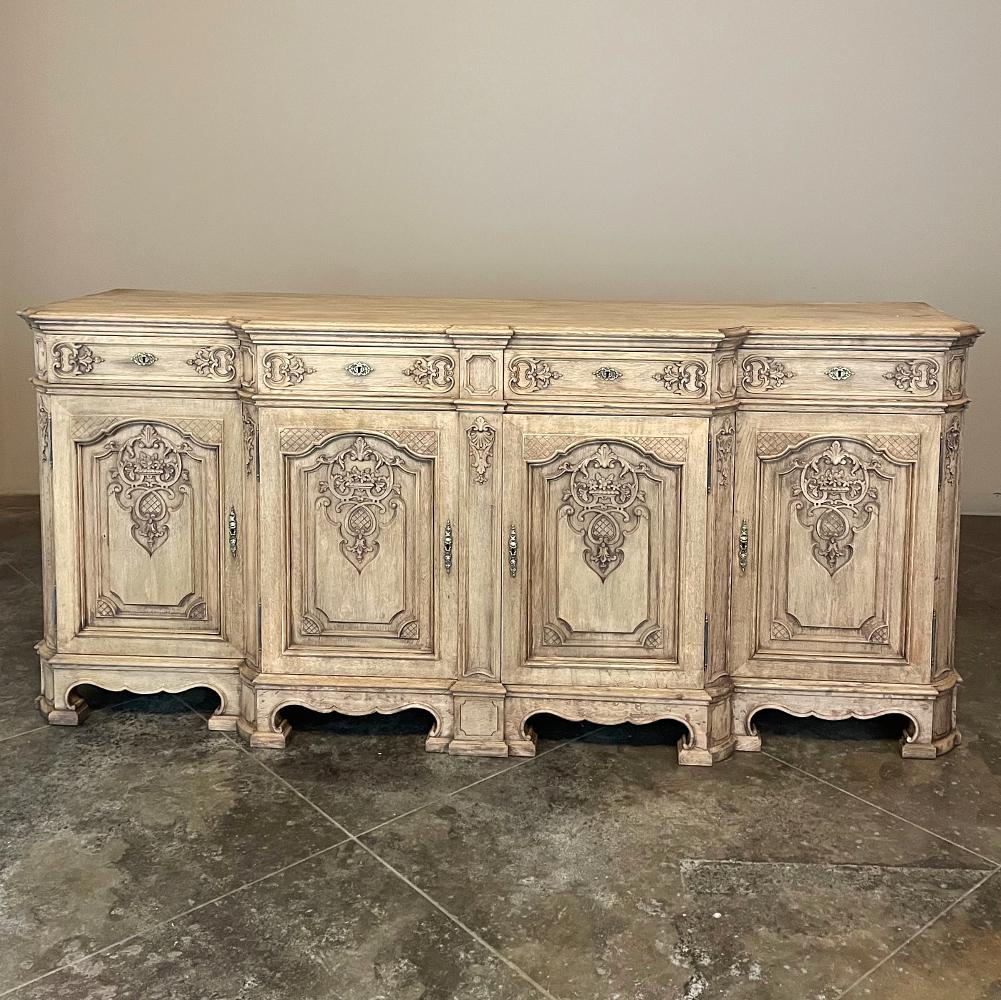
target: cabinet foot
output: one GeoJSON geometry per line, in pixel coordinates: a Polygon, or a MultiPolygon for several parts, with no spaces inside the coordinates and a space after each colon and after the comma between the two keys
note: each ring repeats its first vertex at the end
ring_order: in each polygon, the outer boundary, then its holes
{"type": "Polygon", "coordinates": [[[962,738],[959,729],[954,729],[944,735],[924,743],[915,741],[909,741],[907,732],[901,740],[901,754],[902,758],[921,759],[933,759],[946,753],[961,744],[962,738]]]}
{"type": "Polygon", "coordinates": [[[90,710],[85,700],[75,693],[71,693],[64,699],[65,707],[58,707],[44,695],[39,695],[36,699],[36,703],[41,713],[50,725],[69,726],[77,726],[86,718],[90,710]]]}
{"type": "Polygon", "coordinates": [[[284,749],[292,731],[291,725],[285,719],[277,719],[274,728],[257,729],[254,724],[241,718],[237,722],[237,730],[249,743],[252,748],[275,749],[284,749]]]}

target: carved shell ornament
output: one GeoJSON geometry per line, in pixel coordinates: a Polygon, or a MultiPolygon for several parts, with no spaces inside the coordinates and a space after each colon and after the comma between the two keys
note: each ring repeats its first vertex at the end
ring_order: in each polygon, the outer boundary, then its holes
{"type": "Polygon", "coordinates": [[[866,464],[835,440],[826,449],[807,464],[796,463],[792,468],[799,471],[799,481],[792,487],[793,503],[800,523],[811,531],[813,543],[812,553],[817,562],[832,576],[852,559],[856,534],[867,526],[879,506],[878,494],[869,474],[878,468],[877,464],[866,464]]]}
{"type": "Polygon", "coordinates": [[[384,454],[372,446],[364,436],[358,436],[351,445],[332,455],[324,456],[322,461],[329,466],[328,477],[320,482],[317,506],[325,511],[328,520],[338,528],[341,534],[340,549],[360,574],[381,549],[378,537],[382,528],[392,522],[404,504],[394,470],[404,465],[401,458],[384,454]]]}
{"type": "Polygon", "coordinates": [[[642,517],[649,513],[645,505],[646,496],[640,485],[638,475],[649,471],[645,463],[631,464],[613,450],[609,444],[603,443],[582,462],[564,462],[558,468],[560,472],[569,474],[570,479],[558,512],[559,517],[566,517],[570,527],[584,538],[583,561],[604,581],[624,560],[624,537],[636,530],[642,517]]]}
{"type": "Polygon", "coordinates": [[[190,479],[182,458],[189,449],[187,445],[173,446],[152,424],[145,424],[138,433],[121,444],[112,441],[112,449],[118,452],[116,467],[110,473],[109,492],[132,518],[131,536],[151,555],[165,542],[169,534],[170,513],[179,509],[190,490],[190,479]]]}

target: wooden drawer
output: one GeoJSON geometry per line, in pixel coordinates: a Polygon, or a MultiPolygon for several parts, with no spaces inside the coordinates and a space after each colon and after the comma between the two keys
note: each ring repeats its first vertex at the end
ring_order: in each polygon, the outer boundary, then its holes
{"type": "Polygon", "coordinates": [[[237,341],[188,338],[152,338],[134,334],[127,336],[103,336],[99,338],[74,340],[49,336],[36,357],[37,375],[53,383],[118,384],[150,386],[229,384],[237,381],[237,341]]]}
{"type": "Polygon", "coordinates": [[[942,398],[942,357],[931,353],[906,355],[902,352],[839,353],[797,350],[788,352],[743,351],[739,354],[738,393],[745,398],[774,397],[852,398],[909,400],[942,398]]]}
{"type": "Polygon", "coordinates": [[[289,350],[259,345],[257,349],[258,364],[257,383],[261,392],[286,393],[290,391],[363,397],[368,396],[411,396],[421,398],[449,398],[455,396],[457,351],[437,350],[422,353],[400,351],[316,349],[302,348],[289,350]]]}
{"type": "Polygon", "coordinates": [[[641,399],[651,402],[701,401],[709,396],[711,360],[680,353],[669,357],[637,352],[581,352],[573,353],[540,352],[524,353],[508,352],[505,368],[505,394],[507,398],[565,399],[612,402],[641,399]]]}

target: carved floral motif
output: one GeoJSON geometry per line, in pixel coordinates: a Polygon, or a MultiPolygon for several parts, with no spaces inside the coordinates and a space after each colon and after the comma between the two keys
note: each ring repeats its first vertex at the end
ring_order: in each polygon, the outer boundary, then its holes
{"type": "Polygon", "coordinates": [[[510,385],[514,390],[522,392],[534,392],[543,390],[549,387],[552,382],[563,378],[562,373],[554,369],[548,361],[524,357],[511,360],[509,368],[511,374],[510,385]]]}
{"type": "Polygon", "coordinates": [[[955,484],[958,468],[961,432],[959,421],[955,420],[944,434],[944,477],[947,484],[951,485],[955,484]]]}
{"type": "Polygon", "coordinates": [[[851,560],[854,551],[853,542],[857,532],[865,528],[878,508],[878,495],[869,473],[878,466],[864,464],[858,457],[844,449],[840,441],[834,440],[829,447],[807,464],[796,463],[792,468],[800,472],[799,481],[792,489],[797,516],[803,526],[811,529],[813,541],[812,556],[832,575],[851,560]]]}
{"type": "Polygon", "coordinates": [[[236,355],[233,347],[226,345],[214,347],[205,347],[198,349],[193,357],[187,360],[186,364],[194,369],[201,376],[229,381],[235,378],[236,374],[235,359],[236,355]]]}
{"type": "Polygon", "coordinates": [[[415,383],[426,389],[437,389],[448,390],[452,388],[454,384],[453,372],[455,367],[454,362],[449,356],[417,357],[410,366],[403,370],[403,375],[411,377],[415,383]]]}
{"type": "Polygon", "coordinates": [[[910,393],[934,391],[938,385],[938,364],[930,359],[913,359],[895,363],[894,368],[883,375],[884,379],[892,380],[897,389],[910,393]]]}
{"type": "Polygon", "coordinates": [[[707,383],[706,379],[707,367],[703,362],[696,360],[673,360],[667,362],[661,371],[654,374],[652,378],[661,384],[665,390],[679,395],[683,394],[699,396],[704,395],[707,389],[707,383]]]}
{"type": "Polygon", "coordinates": [[[728,417],[724,422],[722,427],[717,433],[715,439],[717,473],[718,477],[718,485],[720,489],[725,489],[729,484],[729,478],[734,445],[735,429],[732,419],[728,417]]]}
{"type": "Polygon", "coordinates": [[[358,436],[351,445],[332,455],[323,456],[322,461],[329,466],[327,478],[319,482],[317,506],[325,511],[327,518],[341,531],[340,549],[359,572],[377,555],[380,548],[378,536],[381,529],[393,521],[404,504],[399,486],[395,480],[394,470],[404,464],[401,458],[384,454],[376,449],[363,436],[358,436]]]}
{"type": "Polygon", "coordinates": [[[571,476],[557,516],[565,516],[571,528],[583,537],[585,546],[582,555],[585,563],[604,581],[624,560],[623,542],[626,536],[636,530],[642,517],[649,513],[645,505],[646,494],[640,487],[639,474],[648,472],[648,466],[640,461],[635,467],[615,452],[606,442],[580,463],[563,462],[558,470],[571,476]]]}
{"type": "Polygon", "coordinates": [[[263,359],[264,373],[263,380],[268,387],[283,387],[301,384],[307,375],[315,373],[317,369],[307,366],[304,359],[297,355],[279,352],[271,352],[263,359]]]}
{"type": "Polygon", "coordinates": [[[476,483],[485,484],[492,459],[492,451],[494,446],[496,435],[495,429],[487,424],[483,416],[477,416],[466,432],[472,465],[473,477],[476,483]]]}
{"type": "Polygon", "coordinates": [[[104,362],[103,358],[95,354],[91,348],[85,344],[80,344],[61,342],[53,346],[53,372],[60,376],[87,375],[93,373],[95,366],[104,362]]]}
{"type": "Polygon", "coordinates": [[[249,406],[244,406],[241,411],[241,415],[243,427],[243,437],[245,460],[245,472],[248,477],[254,473],[256,465],[257,443],[257,425],[252,411],[249,406]]]}
{"type": "Polygon", "coordinates": [[[795,377],[795,373],[775,358],[755,356],[744,359],[742,366],[742,378],[741,383],[744,388],[751,391],[772,391],[781,387],[787,380],[795,377]]]}
{"type": "Polygon", "coordinates": [[[165,542],[169,534],[170,513],[179,509],[190,490],[189,474],[184,465],[184,456],[191,449],[185,444],[174,447],[152,424],[145,424],[139,432],[121,444],[112,441],[111,448],[118,454],[116,466],[110,473],[109,492],[132,518],[131,535],[150,555],[165,542]]]}

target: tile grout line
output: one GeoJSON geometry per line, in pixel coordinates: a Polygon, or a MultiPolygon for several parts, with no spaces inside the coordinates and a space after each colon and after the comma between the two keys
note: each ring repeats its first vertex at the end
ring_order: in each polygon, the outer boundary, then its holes
{"type": "MultiPolygon", "coordinates": [[[[540,993],[547,1000],[560,1000],[515,963],[403,874],[350,831],[286,779],[277,773],[228,732],[221,734],[274,778],[283,784],[297,796],[336,827],[346,834],[348,839],[363,850],[416,893],[491,954],[540,993]]],[[[472,787],[500,773],[505,773],[523,764],[519,762],[463,787],[472,787]]],[[[526,764],[568,745],[575,740],[564,742],[534,757],[524,759],[526,764]]],[[[204,719],[203,715],[185,702],[178,695],[173,696],[191,712],[204,719]]],[[[383,826],[402,817],[395,818],[377,826],[383,826]]]]}
{"type": "Polygon", "coordinates": [[[956,848],[973,855],[981,860],[987,862],[994,870],[999,866],[999,862],[915,822],[832,782],[801,767],[784,760],[772,753],[762,750],[762,755],[770,758],[782,765],[800,773],[887,815],[892,817],[956,848]]]}
{"type": "Polygon", "coordinates": [[[18,568],[16,564],[12,562],[7,554],[0,554],[0,562],[33,586],[41,593],[43,589],[41,584],[37,581],[30,578],[18,568]]]}
{"type": "Polygon", "coordinates": [[[835,996],[833,1000],[840,1000],[883,966],[966,899],[968,899],[1001,870],[1001,866],[997,866],[979,881],[924,924],[908,938],[887,955],[835,996]]]}
{"type": "Polygon", "coordinates": [[[313,853],[233,888],[217,896],[161,920],[145,926],[126,937],[105,946],[79,958],[50,970],[30,980],[18,984],[0,993],[0,997],[5,997],[63,971],[73,968],[91,959],[123,945],[133,940],[147,935],[173,922],[223,900],[252,886],[286,872],[300,865],[323,855],[351,841],[348,835],[338,841],[313,853]]]}
{"type": "MultiPolygon", "coordinates": [[[[40,731],[49,730],[60,728],[78,728],[76,727],[53,726],[46,722],[41,725],[27,730],[5,736],[0,736],[0,743],[35,733],[40,731]]],[[[90,710],[89,715],[91,717],[111,709],[128,705],[148,696],[144,694],[135,694],[134,696],[117,703],[102,706],[90,710]]]]}

